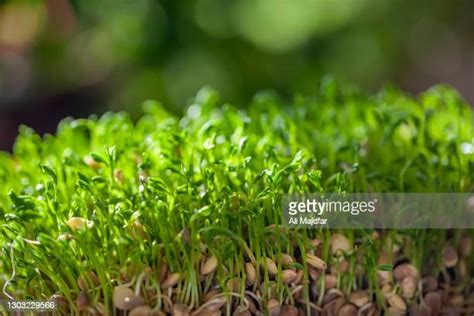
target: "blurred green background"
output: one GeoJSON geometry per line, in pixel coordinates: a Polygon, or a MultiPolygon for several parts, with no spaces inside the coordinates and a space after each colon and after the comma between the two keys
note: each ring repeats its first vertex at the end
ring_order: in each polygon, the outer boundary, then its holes
{"type": "Polygon", "coordinates": [[[224,101],[243,107],[257,91],[271,89],[288,98],[297,93],[315,94],[323,77],[329,74],[340,81],[350,83],[368,92],[376,91],[386,83],[392,83],[412,93],[417,93],[436,83],[447,83],[457,88],[469,103],[474,104],[474,0],[235,0],[184,0],[180,1],[134,0],[73,1],[61,0],[35,1],[0,1],[0,149],[10,149],[20,123],[28,124],[40,132],[52,132],[60,119],[66,115],[81,116],[103,112],[109,109],[139,113],[142,100],[157,98],[173,112],[180,113],[200,87],[210,84],[220,91],[224,101]]]}

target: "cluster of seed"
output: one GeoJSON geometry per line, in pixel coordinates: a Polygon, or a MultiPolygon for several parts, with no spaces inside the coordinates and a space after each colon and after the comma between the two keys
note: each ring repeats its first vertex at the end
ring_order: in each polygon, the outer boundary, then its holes
{"type": "MultiPolygon", "coordinates": [[[[467,263],[471,255],[472,245],[471,238],[466,236],[461,239],[457,248],[447,245],[442,251],[439,275],[423,275],[415,266],[408,262],[397,262],[398,258],[403,257],[400,246],[393,243],[390,247],[394,253],[393,262],[389,262],[387,254],[382,251],[378,259],[379,264],[395,264],[393,270],[377,270],[378,288],[383,297],[383,309],[376,301],[372,291],[368,288],[354,287],[349,294],[344,292],[338,286],[338,278],[349,270],[349,259],[355,252],[354,247],[343,234],[333,233],[330,241],[331,267],[320,258],[322,241],[317,239],[311,240],[308,252],[297,256],[282,252],[279,258],[281,269],[274,259],[267,257],[256,258],[249,256],[244,264],[244,288],[239,277],[229,278],[223,288],[215,279],[215,273],[220,264],[218,256],[206,254],[206,246],[201,244],[200,282],[212,284],[202,296],[200,306],[189,306],[177,301],[179,285],[183,278],[183,273],[171,272],[167,264],[162,264],[157,272],[149,268],[136,279],[123,273],[121,283],[113,289],[113,304],[117,310],[128,311],[128,315],[166,315],[189,316],[221,315],[231,312],[234,316],[266,315],[336,315],[340,316],[373,315],[381,315],[383,311],[389,315],[460,315],[474,311],[474,295],[466,296],[462,283],[469,277],[467,263]],[[270,287],[274,287],[278,278],[289,290],[289,296],[280,302],[275,294],[269,299],[264,298],[263,293],[277,292],[265,287],[262,281],[264,272],[270,277],[270,287]],[[147,293],[147,300],[141,295],[141,283],[144,279],[156,276],[161,287],[161,293],[147,293]],[[309,300],[305,300],[303,293],[306,288],[310,291],[309,300]],[[161,306],[152,308],[158,297],[160,294],[161,306]]],[[[101,285],[94,271],[77,279],[80,290],[76,302],[78,310],[84,310],[97,315],[106,315],[107,311],[103,303],[99,301],[92,307],[87,295],[87,290],[101,285]]],[[[74,230],[87,228],[88,220],[80,218],[71,218],[68,225],[74,230]]],[[[356,271],[362,274],[366,272],[359,257],[356,271]]],[[[66,305],[66,299],[57,295],[53,298],[66,305]]],[[[375,239],[381,238],[381,234],[375,231],[371,237],[375,239]]]]}

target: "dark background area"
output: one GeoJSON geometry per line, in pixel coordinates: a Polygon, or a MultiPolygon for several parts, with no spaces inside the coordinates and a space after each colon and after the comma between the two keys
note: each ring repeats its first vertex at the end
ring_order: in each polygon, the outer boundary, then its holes
{"type": "Polygon", "coordinates": [[[351,83],[371,94],[389,82],[415,95],[437,83],[446,83],[455,87],[471,105],[474,101],[474,0],[429,0],[423,1],[375,0],[192,0],[188,1],[124,0],[86,1],[49,0],[45,1],[0,1],[0,150],[10,150],[16,136],[19,124],[29,125],[40,133],[54,132],[58,122],[66,116],[83,117],[108,110],[125,110],[137,115],[144,100],[152,98],[160,101],[172,112],[181,113],[197,90],[204,85],[212,85],[220,91],[224,101],[243,107],[257,90],[273,89],[286,98],[298,93],[312,94],[318,89],[321,78],[329,74],[340,81],[351,83]]]}

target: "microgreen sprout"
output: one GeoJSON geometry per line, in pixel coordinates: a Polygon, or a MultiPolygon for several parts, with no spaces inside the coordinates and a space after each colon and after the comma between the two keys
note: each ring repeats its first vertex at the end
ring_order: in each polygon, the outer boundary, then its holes
{"type": "Polygon", "coordinates": [[[41,137],[27,127],[22,127],[12,154],[0,153],[0,238],[2,249],[0,260],[0,279],[3,284],[3,296],[16,299],[57,300],[60,314],[93,314],[116,315],[126,310],[131,315],[262,315],[310,315],[321,312],[345,315],[388,313],[399,314],[422,309],[437,313],[453,308],[460,312],[472,312],[474,260],[472,254],[472,231],[368,230],[290,229],[282,226],[281,199],[283,193],[333,192],[473,192],[474,159],[465,148],[473,142],[472,111],[453,90],[442,86],[431,89],[415,99],[393,89],[386,89],[371,97],[331,85],[331,91],[312,97],[299,97],[290,107],[267,95],[258,95],[247,109],[237,109],[229,105],[219,106],[217,92],[207,88],[201,90],[186,115],[180,118],[167,113],[159,103],[147,100],[143,117],[135,122],[125,113],[111,113],[87,119],[66,119],[60,123],[56,135],[41,137]]]}

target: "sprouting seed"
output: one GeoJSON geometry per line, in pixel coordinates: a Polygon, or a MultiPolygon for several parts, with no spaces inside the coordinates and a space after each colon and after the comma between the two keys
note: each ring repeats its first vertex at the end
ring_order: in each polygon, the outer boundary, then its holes
{"type": "Polygon", "coordinates": [[[113,298],[113,302],[115,307],[121,310],[129,310],[132,306],[132,302],[135,297],[135,293],[129,288],[125,286],[118,286],[114,288],[113,298]]]}
{"type": "Polygon", "coordinates": [[[407,307],[407,306],[404,300],[399,295],[395,294],[392,294],[388,299],[388,301],[390,305],[391,306],[397,310],[402,311],[406,311],[407,307]]]}
{"type": "Polygon", "coordinates": [[[325,280],[325,281],[324,285],[326,289],[328,289],[335,288],[337,284],[337,276],[330,274],[325,274],[324,278],[325,280]]]}
{"type": "Polygon", "coordinates": [[[173,304],[172,311],[172,315],[175,316],[190,316],[191,314],[189,311],[189,307],[183,304],[173,304]]]}
{"type": "Polygon", "coordinates": [[[235,293],[239,292],[240,282],[240,278],[236,277],[233,278],[228,280],[226,284],[227,289],[229,292],[233,292],[235,293]]]}
{"type": "Polygon", "coordinates": [[[91,168],[95,170],[99,169],[100,167],[100,163],[99,163],[92,157],[88,155],[84,157],[84,163],[90,167],[91,168]]]}
{"type": "Polygon", "coordinates": [[[107,314],[107,312],[105,306],[102,302],[97,302],[95,306],[96,311],[101,315],[103,315],[107,314]]]}
{"type": "Polygon", "coordinates": [[[67,241],[72,239],[73,237],[73,235],[68,233],[66,233],[58,235],[57,240],[60,241],[67,241]]]}
{"type": "Polygon", "coordinates": [[[293,281],[294,284],[301,284],[303,280],[304,274],[303,270],[299,270],[296,272],[296,276],[294,280],[293,281]]]}
{"type": "Polygon", "coordinates": [[[278,269],[277,266],[273,260],[267,257],[265,257],[264,260],[264,264],[267,270],[271,275],[275,275],[278,273],[278,269]]]}
{"type": "Polygon", "coordinates": [[[417,279],[412,276],[407,276],[406,278],[402,280],[400,287],[401,287],[403,296],[408,299],[412,298],[414,295],[416,291],[417,287],[417,279]]]}
{"type": "Polygon", "coordinates": [[[456,266],[457,263],[459,258],[457,253],[455,249],[450,246],[445,246],[443,249],[442,253],[442,257],[443,265],[448,268],[452,268],[452,267],[456,266]]]}
{"type": "Polygon", "coordinates": [[[434,291],[438,289],[438,279],[432,276],[427,276],[422,279],[422,288],[425,293],[434,291]]]}
{"type": "Polygon", "coordinates": [[[72,217],[67,221],[67,225],[73,230],[78,230],[83,229],[87,227],[87,221],[85,218],[77,217],[72,217]]]}
{"type": "Polygon", "coordinates": [[[210,300],[215,296],[221,293],[219,290],[220,289],[215,288],[217,289],[212,289],[206,292],[203,296],[203,302],[206,302],[210,300]]]}
{"type": "MultiPolygon", "coordinates": [[[[96,274],[92,271],[91,271],[87,273],[87,274],[92,286],[98,286],[99,284],[99,280],[96,274]]],[[[88,282],[85,277],[86,276],[80,276],[77,281],[77,283],[80,289],[83,290],[84,290],[88,289],[88,282]]]]}
{"type": "Polygon", "coordinates": [[[358,310],[354,305],[350,304],[345,304],[338,310],[337,315],[338,316],[357,316],[358,314],[358,310]]]}
{"type": "Polygon", "coordinates": [[[414,278],[417,278],[419,274],[417,269],[412,265],[408,263],[404,263],[397,266],[395,268],[393,272],[394,277],[397,281],[398,282],[402,282],[406,277],[410,276],[414,278]]]}
{"type": "Polygon", "coordinates": [[[169,275],[168,276],[163,282],[162,281],[161,288],[165,289],[173,287],[179,282],[180,277],[180,273],[173,273],[169,275]]]}
{"type": "Polygon", "coordinates": [[[294,262],[293,258],[289,255],[289,254],[286,253],[282,254],[281,261],[283,265],[287,266],[293,264],[294,262]]]}
{"type": "Polygon", "coordinates": [[[327,265],[323,260],[316,256],[309,253],[307,253],[306,256],[306,262],[313,267],[319,269],[325,270],[327,267],[327,265]]]}
{"type": "Polygon", "coordinates": [[[323,307],[323,314],[328,315],[337,315],[337,313],[341,307],[345,304],[345,300],[343,297],[339,297],[339,298],[334,299],[327,302],[323,307]]]}
{"type": "Polygon", "coordinates": [[[276,300],[275,299],[271,299],[267,304],[268,314],[271,316],[277,316],[281,315],[280,310],[281,312],[281,307],[280,303],[276,300]]]}
{"type": "Polygon", "coordinates": [[[244,306],[240,306],[236,308],[232,314],[232,316],[251,316],[252,314],[249,309],[249,308],[244,306]]]}
{"type": "Polygon", "coordinates": [[[319,270],[311,266],[309,266],[308,269],[309,275],[311,279],[311,280],[315,281],[319,278],[320,274],[321,274],[319,270]]]}
{"type": "Polygon", "coordinates": [[[358,290],[352,292],[349,297],[349,301],[353,304],[358,307],[361,307],[369,302],[370,300],[368,293],[362,290],[358,290]]]}
{"type": "Polygon", "coordinates": [[[205,261],[201,268],[201,274],[203,275],[207,275],[215,271],[218,265],[218,260],[216,256],[211,256],[205,261]]]}
{"type": "Polygon", "coordinates": [[[81,291],[78,296],[76,300],[76,303],[78,310],[82,310],[86,309],[89,305],[89,300],[85,291],[81,291]]]}
{"type": "Polygon", "coordinates": [[[435,315],[439,313],[441,309],[442,303],[442,298],[439,292],[428,292],[424,297],[424,301],[425,303],[432,315],[435,315]]]}
{"type": "Polygon", "coordinates": [[[331,253],[336,255],[340,254],[341,250],[344,254],[345,253],[349,252],[352,248],[352,247],[349,241],[344,235],[340,234],[333,234],[331,237],[331,253]]]}
{"type": "Polygon", "coordinates": [[[117,181],[119,183],[123,183],[124,178],[124,174],[122,170],[120,169],[115,169],[113,174],[114,176],[115,181],[117,181]]]}
{"type": "Polygon", "coordinates": [[[149,306],[144,305],[133,308],[128,314],[130,316],[141,316],[156,315],[156,316],[160,315],[164,316],[166,314],[162,314],[164,313],[158,311],[158,313],[157,313],[150,308],[149,306]]]}
{"type": "Polygon", "coordinates": [[[297,273],[295,271],[290,269],[287,269],[282,271],[282,279],[283,283],[288,284],[292,283],[296,278],[297,277],[297,273]]]}
{"type": "Polygon", "coordinates": [[[291,305],[283,305],[281,308],[281,315],[290,316],[298,316],[299,313],[297,308],[295,306],[291,305]]]}
{"type": "Polygon", "coordinates": [[[249,262],[245,263],[246,280],[248,285],[253,285],[256,281],[256,271],[254,266],[249,262]]]}
{"type": "Polygon", "coordinates": [[[64,296],[57,294],[55,294],[50,297],[50,301],[55,301],[57,305],[63,307],[68,305],[68,301],[67,300],[64,296]]]}

